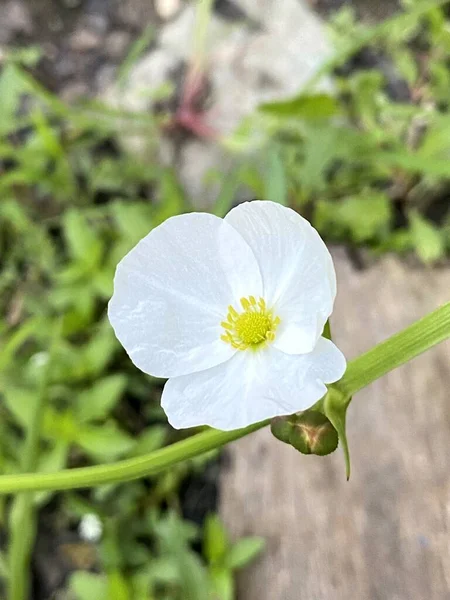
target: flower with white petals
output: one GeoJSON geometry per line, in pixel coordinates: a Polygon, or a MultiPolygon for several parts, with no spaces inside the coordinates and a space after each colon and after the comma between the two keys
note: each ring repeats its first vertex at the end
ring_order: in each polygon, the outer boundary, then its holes
{"type": "Polygon", "coordinates": [[[332,311],[336,290],[336,278],[331,256],[316,230],[296,212],[270,201],[255,201],[237,206],[223,219],[204,213],[193,213],[172,217],[153,230],[132,249],[118,265],[114,285],[114,294],[109,305],[109,317],[118,338],[137,367],[150,375],[169,379],[163,391],[162,404],[170,423],[177,429],[207,424],[223,430],[237,429],[274,416],[290,414],[309,408],[326,393],[326,384],[340,380],[346,368],[345,358],[333,343],[320,335],[332,311]]]}
{"type": "Polygon", "coordinates": [[[101,521],[99,517],[95,514],[90,513],[83,516],[79,525],[79,533],[81,538],[86,541],[91,542],[95,542],[99,541],[102,535],[103,530],[103,526],[101,521]]]}

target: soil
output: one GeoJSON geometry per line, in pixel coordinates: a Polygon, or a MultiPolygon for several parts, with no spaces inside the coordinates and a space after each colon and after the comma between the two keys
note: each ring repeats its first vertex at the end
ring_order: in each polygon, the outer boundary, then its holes
{"type": "Polygon", "coordinates": [[[127,2],[98,0],[41,0],[37,2],[21,0],[7,0],[0,5],[0,46],[5,45],[13,46],[34,44],[41,48],[43,55],[37,69],[36,75],[48,88],[61,94],[69,99],[97,92],[105,83],[105,79],[111,78],[114,67],[122,61],[130,45],[147,25],[158,25],[159,20],[152,3],[145,0],[127,0],[127,2]]]}

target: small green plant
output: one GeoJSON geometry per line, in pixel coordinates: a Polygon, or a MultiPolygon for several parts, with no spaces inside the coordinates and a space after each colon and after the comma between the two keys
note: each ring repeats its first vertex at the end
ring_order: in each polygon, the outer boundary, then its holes
{"type": "MultiPolygon", "coordinates": [[[[180,496],[182,483],[216,457],[218,447],[268,424],[262,422],[242,431],[222,432],[207,430],[188,437],[169,428],[159,406],[162,383],[135,370],[120,347],[106,319],[106,303],[111,295],[114,270],[119,260],[154,226],[192,207],[173,170],[160,164],[157,157],[158,119],[111,109],[94,102],[68,107],[29,75],[40,54],[33,48],[8,53],[0,73],[0,396],[0,493],[23,491],[10,504],[0,495],[0,526],[10,534],[9,548],[0,552],[0,579],[11,600],[24,600],[29,586],[28,566],[40,513],[51,503],[61,523],[75,529],[86,515],[95,515],[101,524],[101,537],[90,542],[99,553],[87,570],[73,573],[68,584],[76,600],[111,598],[142,600],[231,600],[234,596],[234,572],[256,557],[264,545],[258,537],[231,542],[217,517],[211,514],[201,528],[184,519],[180,496]],[[147,141],[145,156],[130,155],[117,143],[123,130],[142,135],[147,141]],[[89,492],[65,491],[94,486],[89,492]]],[[[427,265],[444,259],[450,246],[450,221],[444,205],[448,195],[450,135],[448,62],[450,58],[448,21],[441,3],[410,3],[406,13],[374,29],[356,23],[350,11],[339,15],[335,24],[340,51],[324,70],[332,79],[332,92],[318,91],[313,85],[293,99],[263,105],[226,144],[231,148],[243,150],[230,174],[210,174],[222,184],[213,211],[222,217],[233,204],[237,190],[245,188],[251,196],[274,199],[307,215],[325,238],[370,248],[374,252],[415,252],[427,265]],[[387,60],[388,67],[333,72],[368,45],[387,60]],[[389,88],[392,72],[407,91],[407,99],[395,97],[389,88]]],[[[353,392],[449,336],[449,305],[352,362],[342,381],[315,408],[342,445],[350,472],[345,417],[353,392]]],[[[133,50],[136,57],[151,37],[151,30],[133,50]]],[[[130,62],[120,72],[125,79],[130,62]]]]}
{"type": "MultiPolygon", "coordinates": [[[[140,160],[117,149],[115,138],[124,121],[142,127],[140,117],[107,111],[102,107],[69,108],[45,90],[25,70],[37,57],[36,53],[17,52],[10,55],[0,74],[1,101],[0,146],[1,173],[0,240],[2,263],[0,278],[2,318],[0,361],[1,422],[0,463],[3,474],[33,470],[40,473],[57,471],[69,466],[109,462],[154,451],[179,438],[168,426],[159,407],[160,382],[138,373],[126,360],[106,319],[105,308],[111,293],[115,265],[141,237],[168,217],[191,209],[173,171],[147,159],[140,160]],[[34,446],[38,435],[40,453],[24,450],[34,446]],[[29,107],[24,113],[17,110],[25,101],[29,107]],[[39,424],[33,419],[41,411],[39,424]]],[[[175,599],[188,597],[190,569],[180,570],[179,563],[197,567],[198,583],[208,590],[212,576],[207,565],[189,543],[200,538],[200,531],[182,517],[178,491],[186,478],[199,471],[215,456],[209,453],[151,479],[147,485],[107,486],[87,497],[71,494],[57,499],[57,514],[68,526],[74,526],[87,514],[97,514],[103,526],[98,561],[91,566],[103,573],[76,572],[69,583],[76,598],[97,597],[175,599]],[[177,530],[189,532],[180,558],[175,552],[177,530]]],[[[29,580],[27,564],[33,549],[39,512],[55,497],[45,492],[19,497],[9,512],[3,499],[0,503],[3,527],[9,526],[11,538],[8,554],[0,554],[0,577],[12,600],[26,597],[29,580]]],[[[191,598],[202,597],[191,591],[191,598]]],[[[153,143],[149,138],[150,158],[153,143]]]]}
{"type": "MultiPolygon", "coordinates": [[[[358,23],[350,9],[343,10],[335,19],[333,30],[336,38],[337,54],[319,75],[328,76],[327,91],[317,91],[318,77],[296,97],[262,105],[258,114],[250,116],[226,144],[230,147],[254,155],[240,172],[240,182],[248,186],[256,196],[277,199],[300,210],[326,239],[368,247],[376,254],[388,251],[401,253],[415,252],[423,263],[429,264],[444,259],[450,247],[450,219],[449,206],[450,106],[448,64],[450,57],[448,22],[442,2],[416,2],[407,4],[405,12],[374,28],[358,23]]],[[[231,184],[228,176],[223,188],[225,194],[231,184]]],[[[223,212],[223,197],[218,200],[218,211],[223,212]]]]}

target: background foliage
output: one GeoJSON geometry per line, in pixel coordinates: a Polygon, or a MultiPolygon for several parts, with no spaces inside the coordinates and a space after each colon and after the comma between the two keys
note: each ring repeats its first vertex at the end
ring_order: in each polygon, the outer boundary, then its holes
{"type": "MultiPolygon", "coordinates": [[[[106,462],[150,452],[187,434],[170,430],[158,403],[163,383],[136,371],[115,339],[105,313],[116,263],[138,240],[167,217],[193,209],[173,170],[159,164],[156,150],[161,126],[157,116],[126,114],[91,102],[71,108],[41,86],[32,75],[40,50],[29,48],[8,53],[0,73],[0,300],[1,306],[0,343],[0,465],[3,474],[21,470],[24,439],[43,379],[47,378],[47,400],[41,432],[42,448],[37,467],[42,471],[106,462]],[[123,130],[146,136],[148,151],[140,158],[127,153],[118,143],[123,130]]],[[[426,265],[445,260],[450,246],[449,186],[450,122],[449,104],[450,76],[450,29],[445,10],[438,7],[418,16],[415,3],[407,14],[371,31],[355,21],[351,11],[342,11],[334,20],[338,56],[328,69],[328,85],[320,91],[313,86],[295,98],[262,106],[226,143],[236,158],[232,173],[210,173],[220,189],[212,211],[221,216],[233,205],[236,194],[273,199],[294,207],[310,219],[328,241],[337,241],[378,254],[389,250],[415,256],[426,265]]],[[[77,555],[86,556],[66,579],[75,599],[227,600],[233,598],[233,573],[257,556],[264,543],[255,537],[231,544],[219,520],[213,514],[198,524],[186,519],[186,486],[200,480],[205,469],[217,469],[216,455],[192,461],[152,480],[76,493],[38,495],[35,499],[39,537],[69,532],[77,555]],[[97,515],[103,532],[99,540],[80,539],[77,530],[85,515],[97,515]]],[[[0,519],[5,534],[12,518],[9,503],[1,498],[0,519]]],[[[0,573],[4,583],[11,574],[5,552],[0,559],[0,573]]]]}

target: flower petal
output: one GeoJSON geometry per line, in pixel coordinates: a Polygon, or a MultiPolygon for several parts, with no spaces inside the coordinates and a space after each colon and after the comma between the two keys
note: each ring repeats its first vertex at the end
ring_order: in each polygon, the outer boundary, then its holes
{"type": "Polygon", "coordinates": [[[233,355],[234,349],[219,338],[223,332],[220,323],[226,317],[228,305],[247,295],[261,295],[262,283],[258,266],[252,251],[236,230],[219,218],[205,213],[192,213],[171,218],[150,232],[118,265],[114,285],[114,294],[109,305],[109,317],[117,336],[136,366],[145,372],[158,377],[170,377],[207,369],[227,360],[233,355]]]}
{"type": "Polygon", "coordinates": [[[238,429],[275,416],[291,414],[310,407],[326,393],[325,383],[332,383],[342,377],[346,366],[345,358],[333,343],[321,337],[312,353],[300,355],[291,355],[283,353],[272,346],[260,352],[242,351],[237,353],[225,363],[204,371],[171,379],[167,382],[163,392],[162,405],[171,424],[176,428],[184,428],[202,425],[209,425],[218,429],[227,430],[238,429]]]}
{"type": "Polygon", "coordinates": [[[314,347],[332,310],[336,291],[336,278],[331,255],[317,232],[306,220],[293,210],[270,201],[256,201],[249,203],[244,203],[233,209],[224,219],[237,230],[251,247],[259,265],[263,280],[264,298],[268,304],[275,307],[275,312],[281,321],[275,342],[276,347],[285,352],[294,354],[310,352],[314,347]]]}

